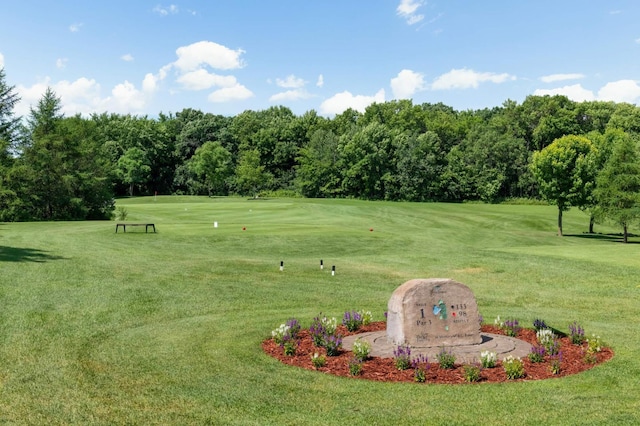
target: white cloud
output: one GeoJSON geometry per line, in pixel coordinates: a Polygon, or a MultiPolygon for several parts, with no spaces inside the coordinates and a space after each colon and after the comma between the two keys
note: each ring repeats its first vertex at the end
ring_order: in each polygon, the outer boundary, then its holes
{"type": "Polygon", "coordinates": [[[199,69],[205,64],[215,69],[234,69],[241,68],[245,65],[240,57],[244,52],[242,49],[233,50],[219,44],[208,41],[200,41],[187,46],[179,47],[176,51],[178,58],[173,64],[176,67],[183,73],[199,69]]]}
{"type": "Polygon", "coordinates": [[[351,108],[361,112],[365,111],[366,107],[375,102],[377,103],[381,103],[385,102],[385,93],[384,89],[381,89],[373,96],[354,95],[347,91],[341,92],[322,102],[319,108],[321,114],[328,115],[332,115],[339,114],[345,111],[346,109],[351,108]]]}
{"type": "Polygon", "coordinates": [[[546,83],[550,83],[560,81],[570,80],[583,79],[585,75],[578,73],[567,73],[565,74],[554,74],[540,77],[540,80],[546,83]]]}
{"type": "Polygon", "coordinates": [[[49,86],[61,100],[62,111],[65,115],[86,114],[96,111],[103,102],[100,96],[101,86],[93,79],[89,79],[82,77],[72,82],[64,80],[52,84],[49,77],[29,87],[18,85],[16,89],[21,99],[20,103],[16,107],[16,113],[23,116],[28,115],[31,107],[35,107],[49,86]]]}
{"type": "Polygon", "coordinates": [[[59,69],[63,69],[65,68],[68,61],[68,59],[66,58],[58,58],[56,61],[56,67],[59,69]]]}
{"type": "Polygon", "coordinates": [[[147,73],[144,78],[142,84],[142,88],[145,93],[153,93],[157,91],[159,87],[158,83],[159,83],[160,79],[156,76],[151,73],[147,73]]]}
{"type": "Polygon", "coordinates": [[[324,78],[322,74],[321,73],[318,77],[316,84],[317,87],[323,87],[324,83],[324,78]]]}
{"type": "Polygon", "coordinates": [[[215,86],[222,87],[233,87],[237,85],[237,79],[233,76],[223,76],[212,73],[210,73],[203,69],[199,69],[182,75],[177,80],[186,90],[201,90],[208,89],[215,86]]]}
{"type": "Polygon", "coordinates": [[[539,89],[535,90],[533,94],[537,96],[543,96],[548,95],[552,96],[557,95],[563,95],[574,101],[579,102],[595,100],[593,92],[584,88],[579,84],[567,86],[551,89],[539,89]]]}
{"type": "Polygon", "coordinates": [[[0,68],[4,68],[4,57],[2,53],[0,53],[0,68]]]}
{"type": "Polygon", "coordinates": [[[254,96],[252,92],[244,86],[240,84],[236,84],[235,86],[231,87],[227,87],[217,90],[213,92],[207,97],[210,102],[220,103],[224,102],[240,100],[244,100],[254,96]]]}
{"type": "Polygon", "coordinates": [[[598,99],[605,101],[624,102],[633,103],[637,102],[640,97],[640,86],[637,81],[631,80],[621,80],[614,82],[609,82],[598,91],[598,99]]]}
{"type": "Polygon", "coordinates": [[[162,16],[166,16],[170,14],[176,14],[180,11],[179,10],[178,6],[172,4],[168,6],[157,5],[152,9],[154,13],[156,13],[162,16]]]}
{"type": "Polygon", "coordinates": [[[295,77],[293,74],[286,77],[286,79],[282,79],[276,78],[276,85],[283,88],[290,88],[295,89],[303,87],[307,83],[303,79],[295,77]]]}
{"type": "Polygon", "coordinates": [[[296,89],[294,90],[289,90],[284,92],[278,93],[270,97],[269,100],[271,102],[295,101],[302,99],[307,99],[313,96],[304,89],[296,89]]]}
{"type": "Polygon", "coordinates": [[[117,112],[121,113],[126,112],[137,112],[142,111],[146,104],[145,96],[142,92],[135,88],[133,84],[125,80],[125,82],[117,85],[112,89],[112,96],[106,99],[105,105],[107,103],[109,112],[117,112]]]}
{"type": "Polygon", "coordinates": [[[69,31],[74,32],[72,33],[79,32],[81,28],[84,24],[82,23],[74,23],[69,26],[69,31]]]}
{"type": "Polygon", "coordinates": [[[99,113],[106,111],[116,113],[142,113],[144,108],[147,104],[148,98],[147,94],[139,90],[131,83],[127,81],[117,85],[112,89],[110,96],[102,97],[100,84],[93,79],[82,77],[74,81],[62,80],[53,84],[48,77],[29,87],[21,85],[15,86],[21,100],[15,108],[16,115],[28,116],[31,107],[35,107],[49,86],[61,100],[61,112],[67,115],[99,113]]]}
{"type": "Polygon", "coordinates": [[[401,0],[396,10],[398,15],[405,19],[408,25],[412,25],[423,20],[424,19],[424,15],[416,13],[419,8],[423,6],[424,2],[423,0],[401,0]]]}
{"type": "Polygon", "coordinates": [[[123,61],[130,62],[134,61],[134,57],[130,54],[127,53],[127,54],[122,55],[121,58],[123,61]]]}
{"type": "Polygon", "coordinates": [[[640,38],[637,38],[633,41],[635,41],[635,43],[640,44],[640,38]]]}
{"type": "Polygon", "coordinates": [[[480,83],[488,82],[497,83],[502,83],[508,81],[515,80],[516,77],[506,73],[499,74],[486,72],[480,73],[470,69],[462,68],[464,69],[453,69],[449,72],[442,75],[435,79],[431,87],[434,90],[462,89],[477,88],[480,83]]]}
{"type": "Polygon", "coordinates": [[[395,99],[411,99],[414,93],[421,90],[424,90],[425,86],[424,81],[424,76],[420,73],[415,72],[411,70],[403,69],[405,70],[400,71],[397,77],[391,79],[391,87],[395,99]]]}

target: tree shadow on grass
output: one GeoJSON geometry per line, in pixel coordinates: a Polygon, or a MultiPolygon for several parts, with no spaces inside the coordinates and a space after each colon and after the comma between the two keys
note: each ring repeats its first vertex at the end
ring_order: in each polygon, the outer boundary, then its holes
{"type": "Polygon", "coordinates": [[[63,259],[63,257],[49,254],[45,251],[37,249],[24,248],[0,246],[0,262],[43,262],[63,259]]]}
{"type": "MultiPolygon", "coordinates": [[[[564,236],[569,237],[578,238],[591,239],[611,242],[616,243],[623,243],[623,236],[621,233],[615,234],[589,233],[584,233],[582,234],[564,234],[564,236]]],[[[628,238],[639,237],[635,234],[631,233],[627,234],[628,238]]],[[[640,241],[628,241],[627,244],[640,244],[640,241]]]]}

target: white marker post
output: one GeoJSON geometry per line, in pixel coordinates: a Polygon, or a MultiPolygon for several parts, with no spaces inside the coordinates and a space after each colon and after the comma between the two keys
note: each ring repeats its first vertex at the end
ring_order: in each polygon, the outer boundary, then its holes
{"type": "Polygon", "coordinates": [[[214,223],[214,228],[217,228],[218,227],[218,223],[216,220],[214,223]]]}
{"type": "Polygon", "coordinates": [[[284,263],[282,260],[280,263],[280,271],[283,271],[284,267],[284,263]]]}
{"type": "Polygon", "coordinates": [[[335,274],[335,265],[333,265],[332,267],[332,271],[331,273],[333,277],[335,274]]]}
{"type": "Polygon", "coordinates": [[[320,269],[323,270],[323,261],[321,258],[320,263],[320,269]]]}

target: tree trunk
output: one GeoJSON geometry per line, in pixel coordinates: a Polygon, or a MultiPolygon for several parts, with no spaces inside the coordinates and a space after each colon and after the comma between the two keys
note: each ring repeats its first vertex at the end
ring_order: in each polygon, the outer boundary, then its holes
{"type": "Polygon", "coordinates": [[[129,191],[131,198],[133,195],[134,185],[132,182],[130,185],[129,191]]]}
{"type": "Polygon", "coordinates": [[[590,215],[589,229],[589,233],[592,234],[594,233],[594,228],[595,218],[593,214],[590,215]]]}
{"type": "Polygon", "coordinates": [[[562,215],[563,211],[561,207],[559,207],[558,210],[558,236],[562,237],[563,236],[562,227],[562,215]]]}
{"type": "Polygon", "coordinates": [[[626,244],[628,241],[628,234],[627,223],[623,224],[623,242],[626,244]]]}

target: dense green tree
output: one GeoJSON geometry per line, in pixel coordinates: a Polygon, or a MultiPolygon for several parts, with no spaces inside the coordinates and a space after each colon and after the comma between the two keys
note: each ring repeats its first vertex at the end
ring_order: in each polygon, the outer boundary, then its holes
{"type": "Polygon", "coordinates": [[[273,177],[266,171],[264,166],[260,164],[260,154],[258,150],[247,150],[242,152],[235,172],[235,187],[237,192],[243,195],[252,195],[256,198],[262,189],[269,187],[273,177]]]}
{"type": "Polygon", "coordinates": [[[322,198],[335,196],[339,194],[340,186],[339,156],[338,152],[339,138],[330,130],[317,129],[312,136],[310,141],[305,147],[300,150],[297,161],[299,164],[296,171],[296,185],[303,196],[308,197],[322,198]]]}
{"type": "Polygon", "coordinates": [[[14,109],[20,98],[17,93],[14,86],[9,86],[6,82],[6,78],[4,68],[0,68],[0,166],[7,165],[10,158],[10,152],[16,139],[16,134],[21,118],[14,115],[14,109]]]}
{"type": "Polygon", "coordinates": [[[558,235],[562,237],[562,213],[572,206],[579,207],[589,203],[591,193],[595,185],[596,167],[595,156],[591,154],[594,148],[590,140],[582,136],[568,135],[558,139],[540,151],[534,153],[531,165],[532,171],[539,185],[541,196],[548,201],[554,203],[558,208],[558,235]]]}
{"type": "Polygon", "coordinates": [[[151,168],[148,163],[148,160],[145,152],[141,149],[137,147],[132,147],[127,150],[119,159],[117,163],[116,174],[123,182],[129,185],[129,195],[133,196],[134,189],[135,185],[140,185],[147,181],[151,168]]]}
{"type": "Polygon", "coordinates": [[[391,160],[395,157],[392,148],[392,138],[386,126],[376,123],[372,123],[352,134],[341,138],[339,149],[341,156],[343,176],[342,181],[342,188],[345,195],[366,199],[383,199],[387,198],[395,171],[391,160]]]}
{"type": "Polygon", "coordinates": [[[226,181],[233,172],[231,158],[231,154],[218,142],[213,142],[209,141],[198,148],[189,163],[190,169],[197,175],[204,178],[207,184],[209,194],[225,195],[227,193],[226,186],[226,181]]]}
{"type": "Polygon", "coordinates": [[[606,163],[604,168],[597,177],[597,186],[594,192],[598,204],[599,212],[602,216],[622,226],[624,243],[628,243],[628,227],[640,218],[640,161],[637,143],[637,139],[625,133],[624,137],[618,137],[612,152],[606,163]]]}
{"type": "Polygon", "coordinates": [[[36,107],[31,109],[29,120],[31,135],[30,143],[25,146],[23,152],[7,175],[7,180],[18,198],[10,209],[11,220],[59,220],[104,219],[109,217],[113,208],[113,196],[109,174],[110,167],[96,137],[97,133],[94,124],[79,117],[66,118],[60,113],[61,101],[52,90],[48,88],[36,107]]]}
{"type": "Polygon", "coordinates": [[[433,201],[441,198],[441,176],[446,166],[445,160],[441,154],[440,140],[435,132],[428,131],[418,135],[406,133],[397,138],[395,151],[396,155],[396,176],[399,187],[398,199],[410,201],[433,201]]]}

